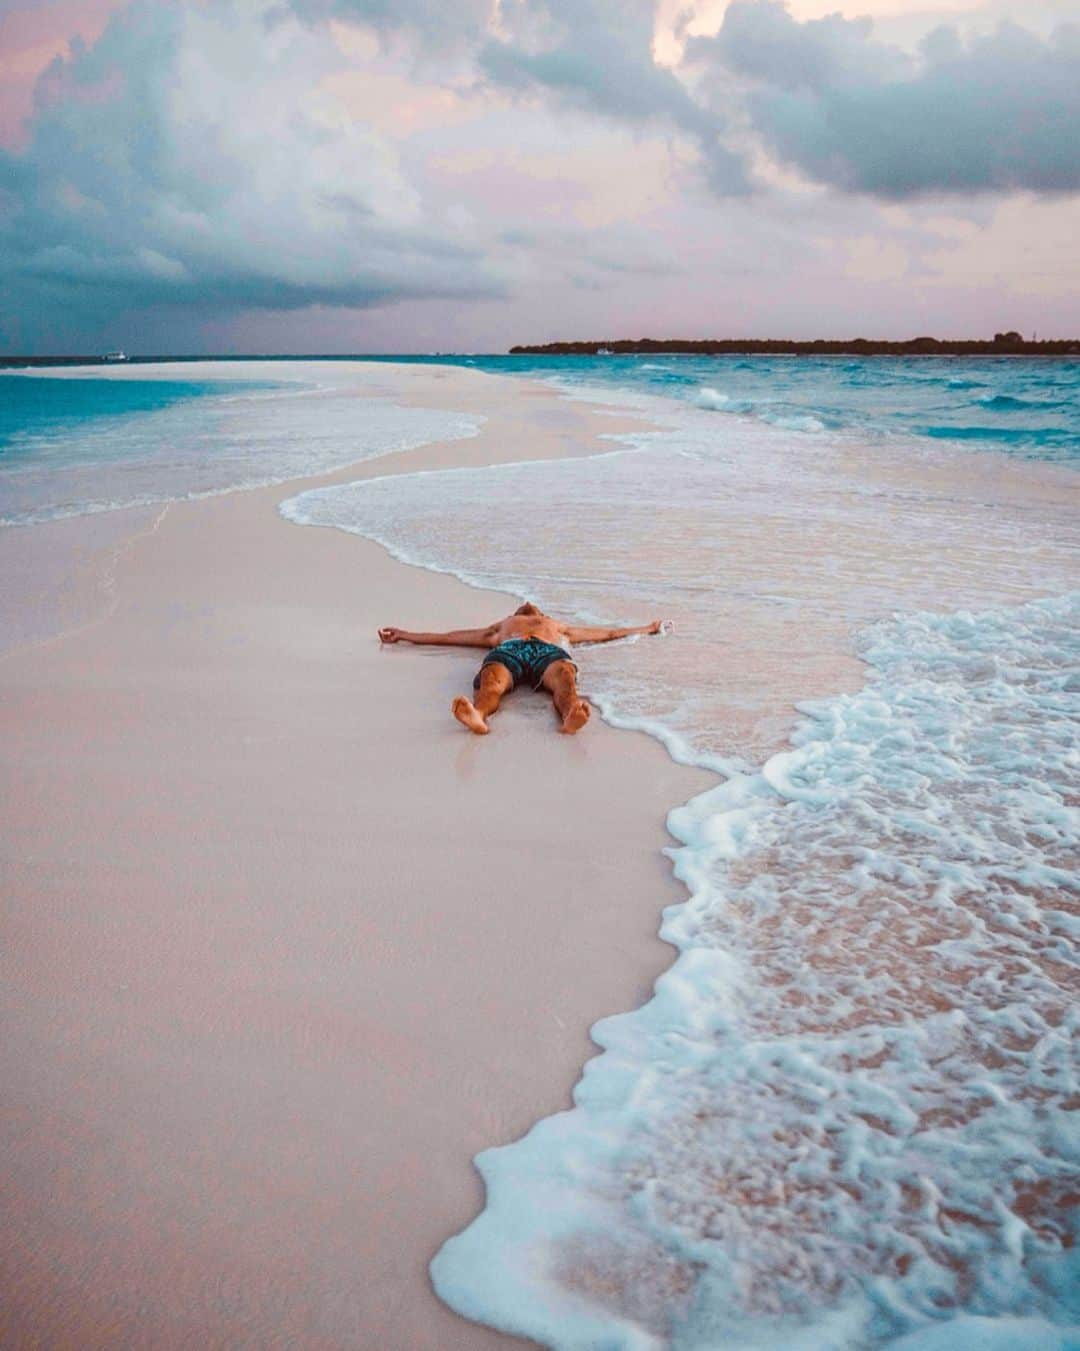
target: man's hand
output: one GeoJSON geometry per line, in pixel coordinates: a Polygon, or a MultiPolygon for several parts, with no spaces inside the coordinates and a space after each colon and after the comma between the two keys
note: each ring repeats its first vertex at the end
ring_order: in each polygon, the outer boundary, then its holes
{"type": "Polygon", "coordinates": [[[380,641],[385,644],[391,644],[396,643],[401,640],[403,631],[396,627],[388,626],[379,629],[378,634],[380,641]]]}

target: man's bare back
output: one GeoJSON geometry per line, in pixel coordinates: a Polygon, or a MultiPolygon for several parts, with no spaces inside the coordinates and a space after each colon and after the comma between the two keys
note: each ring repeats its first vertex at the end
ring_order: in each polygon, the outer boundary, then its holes
{"type": "Polygon", "coordinates": [[[386,644],[401,642],[476,647],[490,649],[474,681],[475,702],[461,695],[453,701],[452,710],[457,720],[478,736],[489,733],[488,718],[496,711],[503,696],[524,679],[535,689],[545,688],[551,695],[561,719],[560,731],[569,734],[577,732],[589,718],[589,704],[577,693],[575,665],[566,646],[577,643],[604,642],[632,635],[661,632],[661,621],[656,620],[645,626],[622,628],[573,625],[544,614],[533,604],[524,604],[515,613],[482,629],[430,633],[410,632],[393,627],[379,629],[379,639],[386,644]]]}

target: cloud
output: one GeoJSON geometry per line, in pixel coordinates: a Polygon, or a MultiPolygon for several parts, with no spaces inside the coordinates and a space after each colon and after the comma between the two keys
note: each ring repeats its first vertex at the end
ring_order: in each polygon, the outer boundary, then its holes
{"type": "Polygon", "coordinates": [[[751,144],[820,185],[895,200],[923,195],[1026,191],[1053,194],[1080,189],[1080,140],[1072,132],[1080,120],[1080,28],[1065,24],[1045,38],[1010,23],[965,41],[954,27],[939,27],[914,52],[877,39],[870,18],[847,19],[838,14],[799,23],[781,0],[732,0],[715,37],[689,39],[681,66],[659,65],[654,56],[658,0],[470,0],[449,7],[427,0],[290,0],[309,19],[332,13],[385,33],[409,33],[420,51],[468,50],[480,81],[488,87],[644,129],[667,126],[697,146],[709,186],[718,197],[741,194],[753,185],[748,163],[751,144]]]}
{"type": "Polygon", "coordinates": [[[549,103],[640,127],[663,126],[685,133],[699,147],[709,179],[720,192],[743,192],[748,184],[744,161],[723,142],[724,122],[715,111],[697,102],[673,72],[653,60],[656,0],[468,0],[447,6],[438,0],[289,0],[292,10],[308,22],[330,17],[357,23],[381,35],[408,38],[422,57],[451,50],[470,57],[475,78],[488,89],[540,96],[549,103]]]}
{"type": "Polygon", "coordinates": [[[570,106],[632,124],[662,123],[688,134],[700,149],[710,181],[720,192],[742,192],[748,184],[743,159],[722,141],[724,124],[714,111],[697,102],[672,71],[654,61],[655,0],[521,0],[502,9],[503,34],[489,39],[479,49],[478,62],[484,77],[492,84],[509,90],[538,92],[570,106]]]}
{"type": "Polygon", "coordinates": [[[461,43],[474,44],[480,41],[492,20],[497,8],[496,0],[455,0],[449,4],[439,0],[288,0],[291,11],[310,22],[333,18],[365,25],[384,35],[408,32],[418,39],[422,47],[429,51],[439,51],[461,43]]]}
{"type": "Polygon", "coordinates": [[[92,47],[74,41],[68,58],[54,60],[37,84],[29,144],[21,153],[0,154],[0,278],[13,301],[104,311],[157,303],[210,312],[248,307],[286,309],[315,304],[366,307],[412,297],[490,297],[500,293],[501,283],[459,227],[432,219],[389,142],[349,118],[318,86],[342,61],[329,33],[273,12],[257,0],[229,0],[229,4],[157,4],[141,0],[114,17],[92,47]]]}
{"type": "MultiPolygon", "coordinates": [[[[938,273],[956,276],[999,210],[1016,207],[1011,244],[1002,230],[984,251],[979,284],[1000,289],[1021,273],[1021,241],[1039,261],[1048,247],[1050,212],[1072,210],[1057,198],[1080,187],[1080,39],[1074,26],[1038,34],[972,13],[973,37],[944,26],[913,44],[884,42],[869,21],[830,17],[798,23],[778,0],[733,0],[715,37],[688,39],[681,65],[656,62],[654,0],[466,0],[454,7],[423,0],[133,0],[89,43],[76,42],[39,79],[24,148],[0,156],[0,324],[9,347],[62,349],[78,341],[197,348],[200,333],[274,332],[277,347],[336,324],[359,347],[375,329],[402,342],[416,316],[435,316],[429,345],[478,344],[482,332],[516,341],[533,328],[532,309],[549,314],[547,330],[642,330],[698,315],[698,331],[710,331],[721,293],[726,323],[749,333],[798,308],[786,278],[820,267],[813,303],[840,315],[846,276],[885,288],[920,327],[922,227],[909,240],[897,225],[930,211],[981,220],[979,232],[934,245],[938,273]],[[787,191],[777,165],[832,191],[787,191]],[[752,195],[749,162],[772,187],[752,195]],[[684,170],[698,157],[711,193],[684,170]]],[[[1058,239],[1045,284],[1065,313],[1069,256],[1058,239]]]]}
{"type": "Polygon", "coordinates": [[[1078,191],[1080,183],[1080,26],[1064,24],[1045,40],[1012,23],[1002,23],[991,33],[964,40],[954,27],[942,26],[927,36],[914,56],[874,39],[869,20],[846,20],[836,15],[799,24],[779,0],[733,0],[717,36],[688,43],[686,60],[707,70],[706,87],[727,87],[733,79],[742,82],[745,114],[770,153],[818,183],[895,200],[923,195],[1026,191],[1049,194],[1078,191]]]}
{"type": "Polygon", "coordinates": [[[907,75],[912,61],[901,49],[872,41],[872,19],[865,17],[848,20],[835,13],[819,19],[798,23],[783,4],[772,0],[735,0],[726,12],[717,38],[692,40],[688,56],[712,51],[728,70],[783,90],[812,90],[819,93],[834,88],[869,83],[880,83],[907,75]]]}

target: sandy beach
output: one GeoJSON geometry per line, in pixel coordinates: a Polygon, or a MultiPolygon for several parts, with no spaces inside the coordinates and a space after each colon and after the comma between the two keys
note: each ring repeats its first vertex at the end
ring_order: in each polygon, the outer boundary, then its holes
{"type": "MultiPolygon", "coordinates": [[[[705,774],[675,766],[656,742],[594,722],[581,737],[558,737],[548,701],[519,694],[500,714],[494,736],[473,739],[449,717],[450,699],[468,685],[476,659],[468,651],[379,647],[377,626],[449,627],[488,623],[513,601],[395,562],[374,543],[281,520],[277,503],[319,479],[110,516],[122,538],[88,548],[89,521],[62,521],[0,536],[9,568],[30,552],[72,559],[54,632],[0,659],[5,932],[3,1344],[13,1346],[476,1348],[518,1343],[457,1318],[429,1290],[428,1260],[483,1204],[471,1156],[565,1105],[591,1047],[586,1029],[598,1016],[641,1003],[672,954],[656,937],[660,907],[680,897],[664,857],[664,810],[707,784],[705,774]]],[[[372,367],[371,392],[486,414],[479,437],[373,461],[336,478],[588,452],[620,423],[535,385],[446,369],[372,367]]]]}
{"type": "Polygon", "coordinates": [[[1080,1351],[1080,686],[1080,134],[1080,33],[1064,0],[725,0],[717,4],[363,4],[345,0],[4,0],[0,34],[0,1351],[485,1351],[1080,1351]],[[467,705],[482,650],[396,639],[471,629],[482,646],[517,627],[570,648],[587,711],[536,645],[501,652],[556,685],[563,716],[534,687],[467,705]],[[555,622],[502,624],[526,599],[555,622]]]}

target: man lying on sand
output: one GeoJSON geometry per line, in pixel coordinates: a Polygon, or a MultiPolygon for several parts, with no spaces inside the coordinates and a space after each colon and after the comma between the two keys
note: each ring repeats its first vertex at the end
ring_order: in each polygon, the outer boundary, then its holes
{"type": "Polygon", "coordinates": [[[536,690],[547,689],[562,720],[560,732],[574,734],[589,720],[590,706],[578,693],[576,685],[577,668],[562,643],[604,642],[638,634],[656,634],[662,629],[659,619],[645,626],[625,628],[574,626],[546,615],[534,605],[527,602],[511,615],[483,629],[453,631],[444,633],[413,633],[389,626],[378,630],[382,643],[409,642],[413,643],[465,646],[490,649],[474,679],[475,702],[461,695],[452,702],[453,715],[474,734],[483,735],[489,733],[488,718],[496,711],[503,696],[524,679],[536,690]]]}

